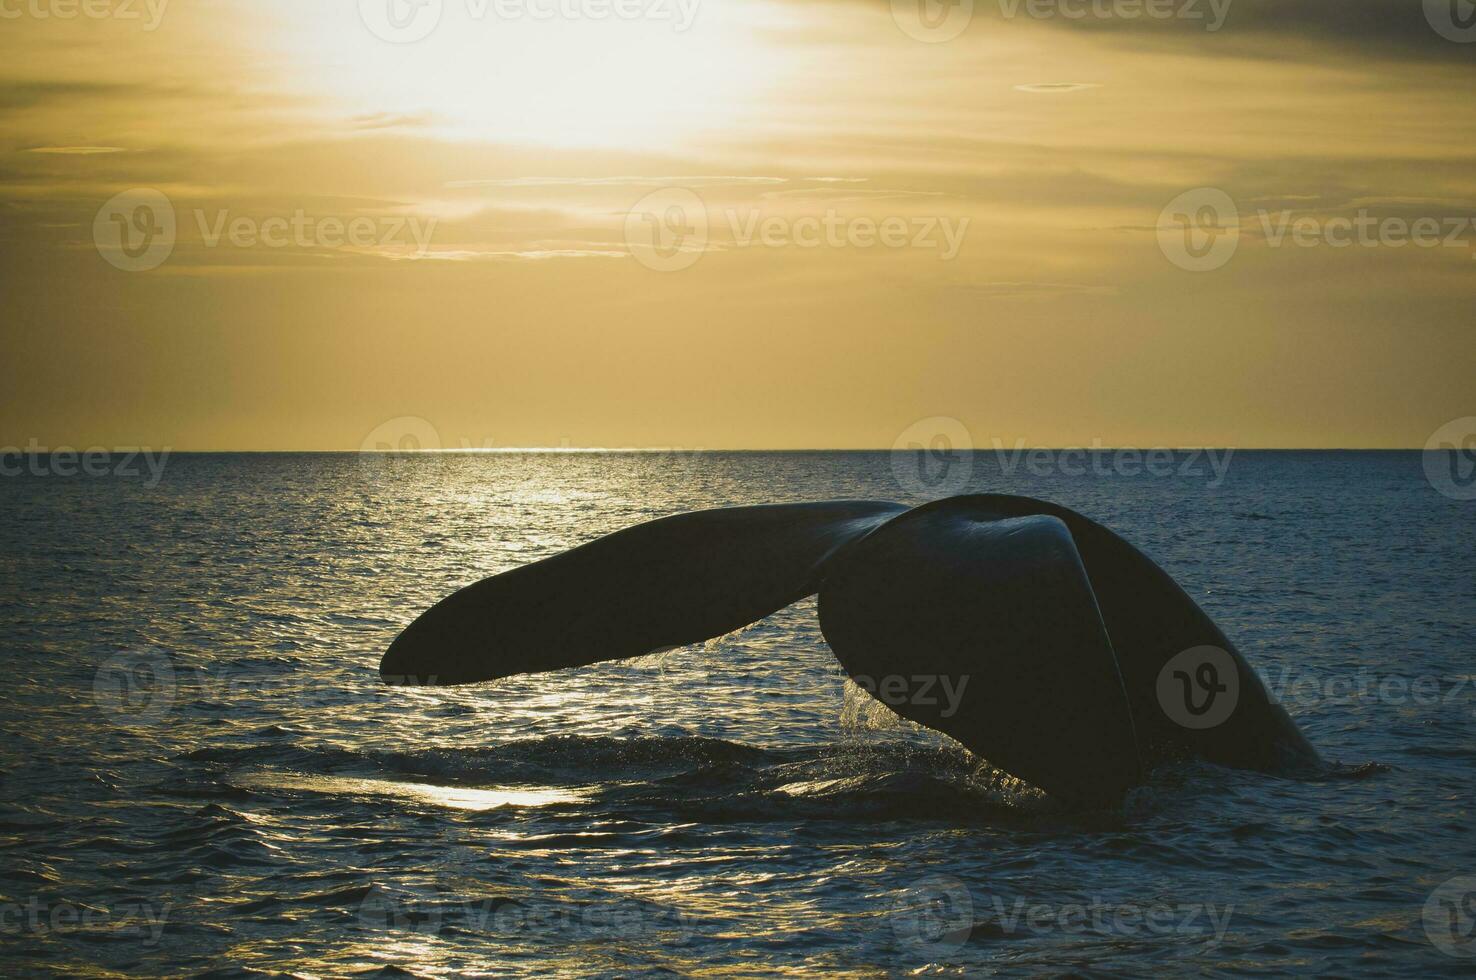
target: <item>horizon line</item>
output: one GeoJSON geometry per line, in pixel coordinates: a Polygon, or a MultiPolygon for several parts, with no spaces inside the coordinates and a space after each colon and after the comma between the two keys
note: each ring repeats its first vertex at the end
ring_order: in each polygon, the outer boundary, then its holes
{"type": "MultiPolygon", "coordinates": [[[[0,455],[51,455],[62,453],[162,452],[177,455],[235,454],[316,455],[374,454],[395,455],[583,454],[771,453],[900,453],[935,452],[931,448],[847,447],[756,448],[659,446],[651,447],[572,447],[461,447],[418,449],[177,449],[171,446],[122,445],[109,447],[94,444],[86,447],[68,445],[30,449],[17,446],[0,446],[0,455]]],[[[1086,446],[1076,445],[948,448],[942,452],[976,453],[1053,452],[1079,451],[1095,453],[1131,451],[1144,453],[1158,451],[1185,452],[1452,452],[1455,448],[1433,449],[1423,446],[1259,446],[1161,445],[1086,446]]]]}

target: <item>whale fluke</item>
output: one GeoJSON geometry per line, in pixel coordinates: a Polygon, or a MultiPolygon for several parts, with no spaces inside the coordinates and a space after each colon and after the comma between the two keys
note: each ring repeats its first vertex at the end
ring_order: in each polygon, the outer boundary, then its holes
{"type": "Polygon", "coordinates": [[[819,592],[819,618],[825,638],[848,673],[871,691],[891,677],[892,691],[876,691],[900,715],[949,735],[992,764],[1052,794],[1067,798],[1114,799],[1142,780],[1143,772],[1131,712],[1112,646],[1070,531],[1058,517],[1041,515],[990,518],[957,506],[920,508],[894,520],[851,547],[828,572],[819,592]],[[963,693],[956,703],[937,696],[939,688],[963,693]]]}
{"type": "Polygon", "coordinates": [[[680,514],[627,528],[561,554],[481,580],[454,593],[421,615],[392,643],[379,668],[388,684],[457,685],[635,656],[722,636],[816,592],[824,562],[839,548],[908,508],[885,502],[837,501],[730,508],[680,514]]]}
{"type": "Polygon", "coordinates": [[[569,551],[471,584],[426,610],[392,643],[379,668],[386,682],[436,685],[468,683],[640,655],[721,636],[818,591],[821,630],[849,675],[904,717],[949,735],[992,764],[1067,801],[1114,800],[1166,759],[1191,757],[1240,768],[1276,771],[1321,764],[1317,754],[1222,632],[1165,571],[1114,532],[1067,508],[1026,497],[985,494],[948,498],[913,508],[888,502],[856,501],[740,507],[682,514],[630,527],[569,551]],[[1204,706],[1185,702],[1192,716],[1223,692],[1221,714],[1200,719],[1170,708],[1163,685],[1194,682],[1179,660],[1204,648],[1217,658],[1204,706]]]}

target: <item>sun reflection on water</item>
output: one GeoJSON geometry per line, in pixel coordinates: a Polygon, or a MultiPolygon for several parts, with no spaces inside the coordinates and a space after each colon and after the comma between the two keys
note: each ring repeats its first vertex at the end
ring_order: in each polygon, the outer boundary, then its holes
{"type": "Polygon", "coordinates": [[[336,795],[375,795],[401,798],[461,810],[483,811],[507,807],[525,808],[580,802],[586,799],[585,795],[565,789],[542,788],[538,789],[479,788],[416,783],[367,778],[276,773],[260,773],[243,781],[252,788],[270,790],[305,791],[336,795]]]}

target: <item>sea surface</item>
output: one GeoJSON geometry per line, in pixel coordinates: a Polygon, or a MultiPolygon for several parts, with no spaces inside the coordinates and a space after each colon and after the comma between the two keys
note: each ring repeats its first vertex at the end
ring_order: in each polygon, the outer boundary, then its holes
{"type": "Polygon", "coordinates": [[[0,974],[89,976],[835,975],[1468,975],[1476,969],[1476,656],[1476,504],[1437,493],[1417,453],[1235,453],[1222,473],[1184,454],[1152,471],[1102,452],[1091,465],[998,453],[944,456],[880,453],[503,453],[172,455],[159,473],[60,476],[53,468],[0,477],[0,612],[4,625],[0,720],[0,974]],[[1333,767],[1318,778],[1280,778],[1195,764],[1164,769],[1111,812],[1067,812],[847,686],[806,601],[715,642],[634,660],[456,689],[385,688],[375,672],[380,653],[416,614],[457,587],[659,515],[727,505],[848,498],[921,501],[939,490],[1015,492],[1061,502],[1111,526],[1164,565],[1225,629],[1333,767]]]}

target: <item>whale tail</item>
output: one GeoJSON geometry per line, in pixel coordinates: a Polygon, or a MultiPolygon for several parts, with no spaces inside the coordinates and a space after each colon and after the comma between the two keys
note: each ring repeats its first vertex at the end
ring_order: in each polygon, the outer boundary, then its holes
{"type": "Polygon", "coordinates": [[[1117,799],[1155,764],[1181,754],[1241,768],[1275,770],[1291,762],[1316,761],[1316,754],[1217,627],[1163,570],[1110,530],[1068,509],[1026,497],[974,494],[911,508],[887,502],[845,501],[732,508],[677,515],[628,528],[562,554],[471,584],[426,610],[392,643],[379,668],[387,684],[461,684],[635,656],[719,637],[818,591],[821,630],[848,674],[899,714],[952,737],[996,766],[1061,798],[1082,803],[1117,799]],[[1207,698],[1223,697],[1213,726],[1164,699],[1161,679],[1187,650],[1218,650],[1213,679],[1184,673],[1189,682],[1206,682],[1207,698]]]}
{"type": "Polygon", "coordinates": [[[386,652],[379,669],[386,683],[454,685],[583,665],[697,643],[736,630],[815,592],[827,560],[840,548],[908,508],[883,502],[838,501],[825,503],[753,506],[680,514],[627,528],[569,551],[471,584],[436,604],[408,626],[386,652]]]}

